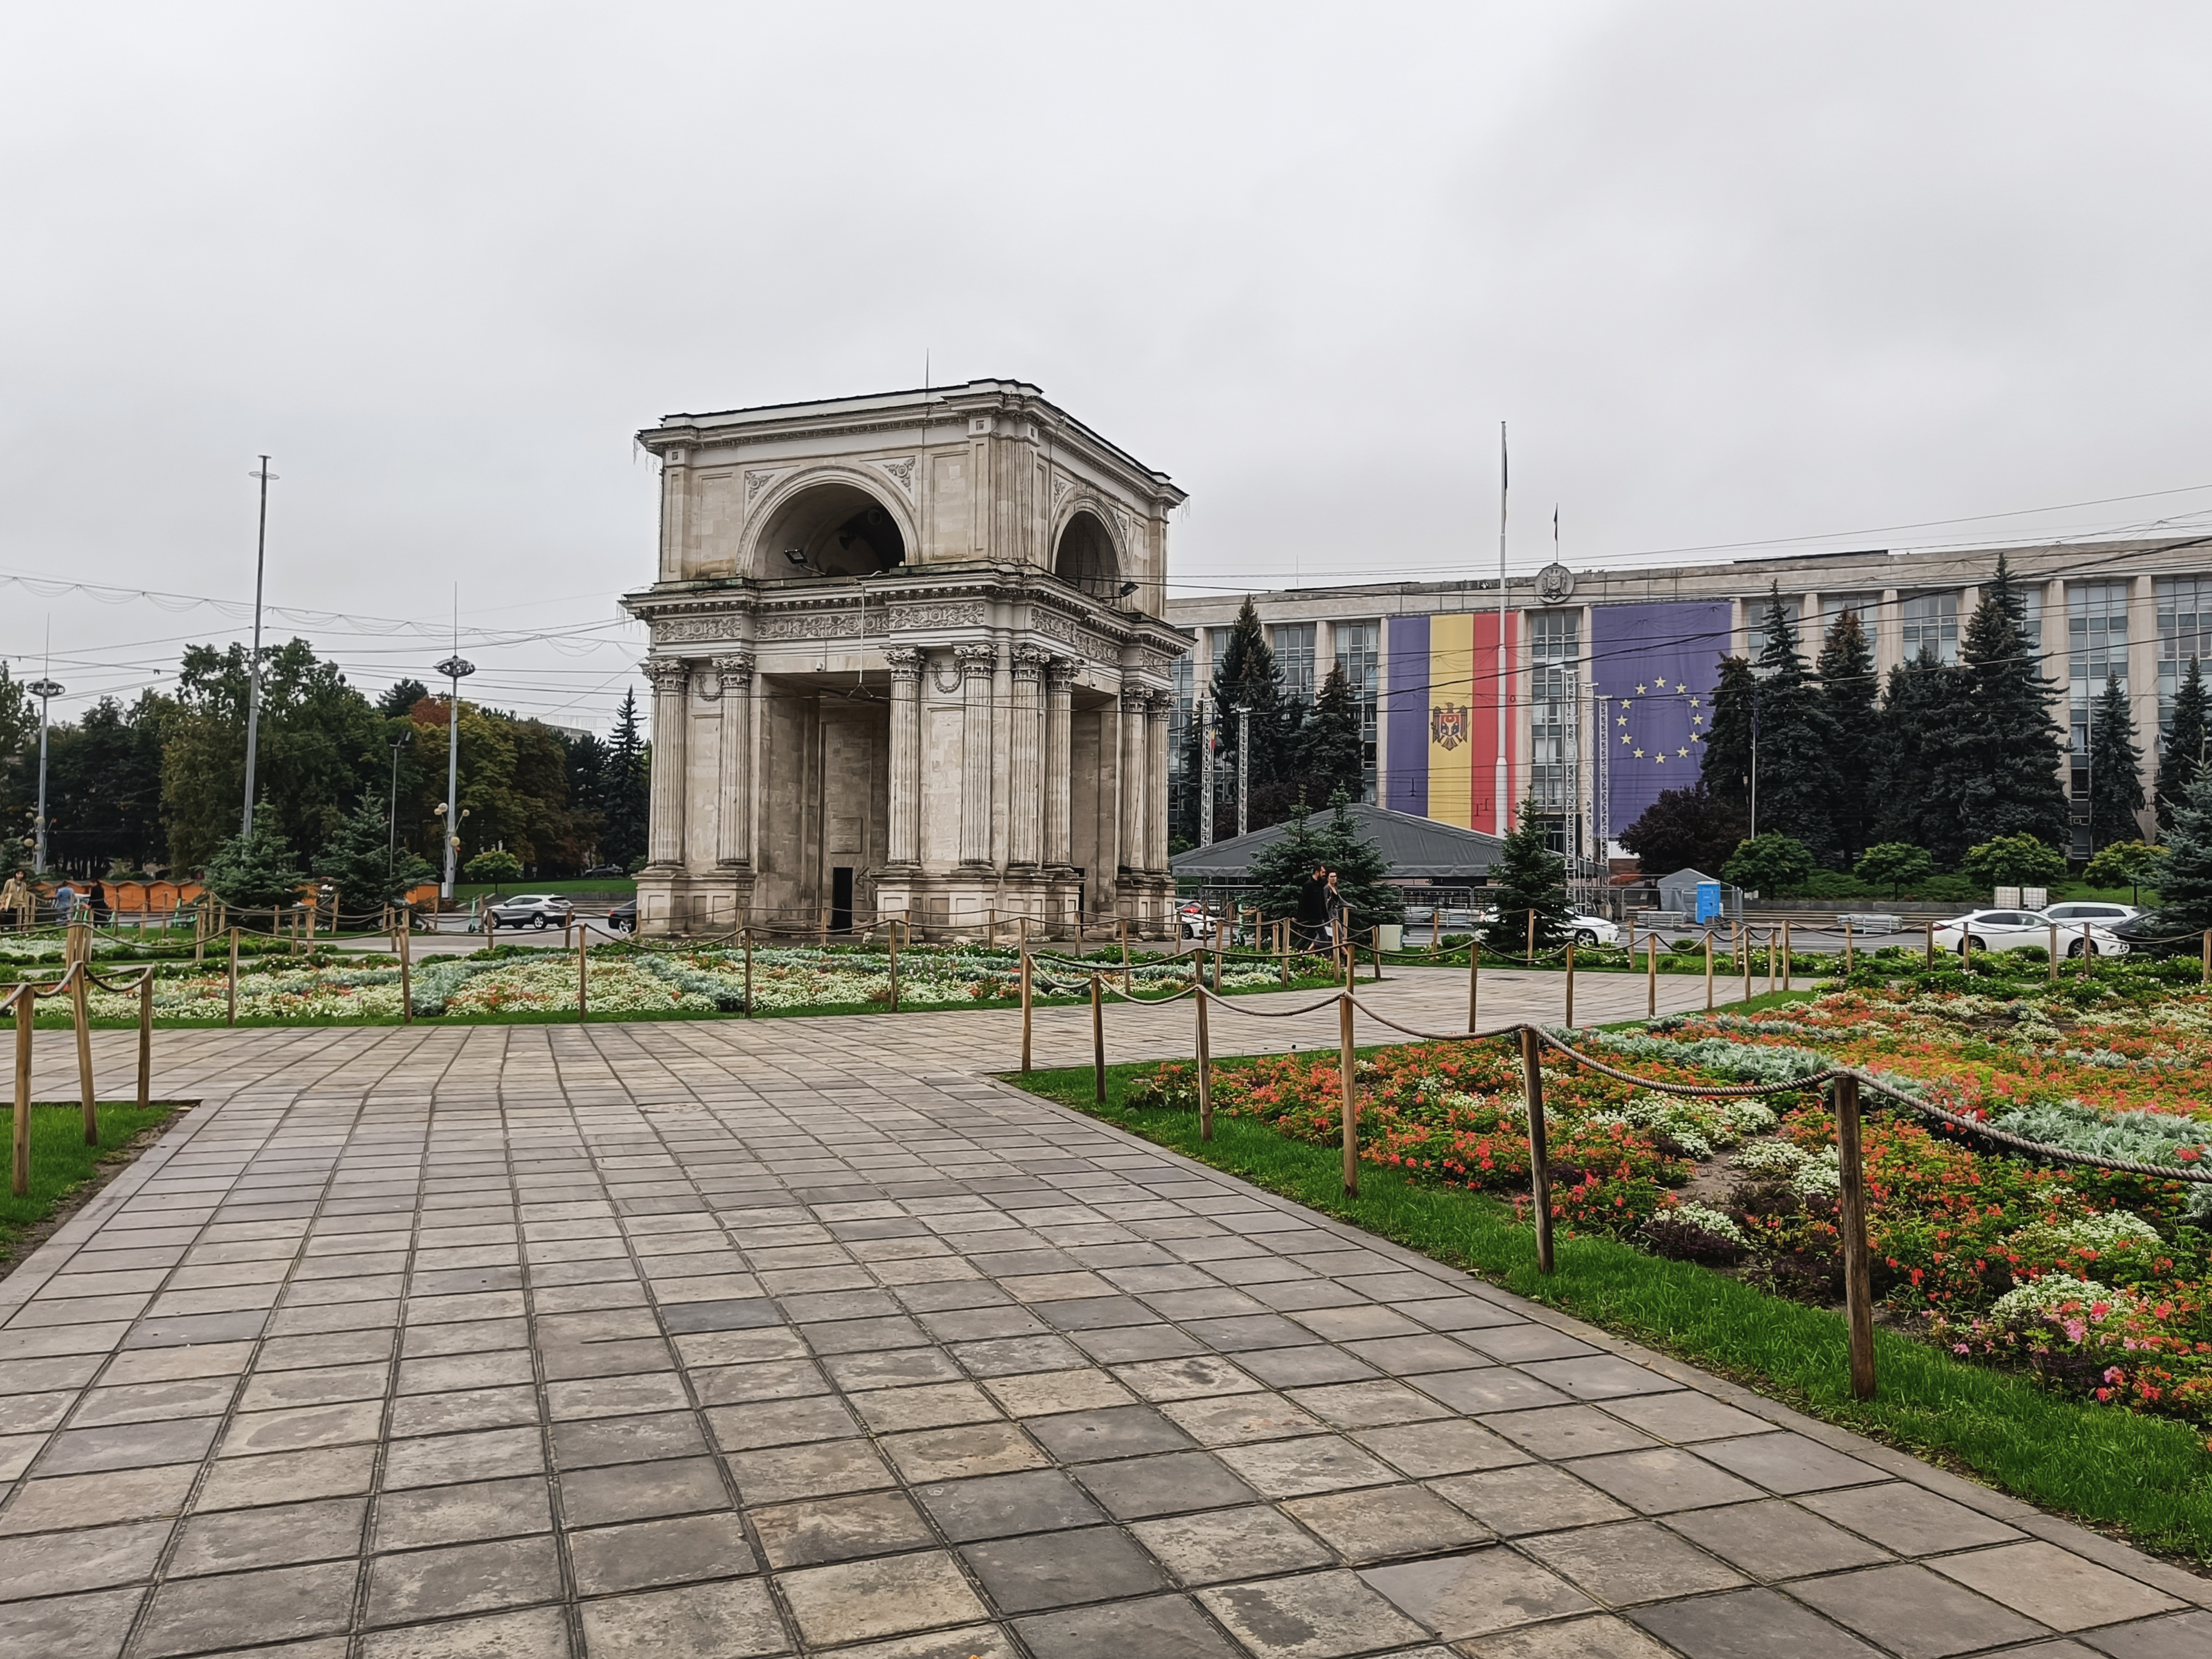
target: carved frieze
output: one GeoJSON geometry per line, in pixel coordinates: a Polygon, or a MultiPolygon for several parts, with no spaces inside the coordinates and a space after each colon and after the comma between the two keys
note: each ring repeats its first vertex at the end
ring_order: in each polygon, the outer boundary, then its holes
{"type": "Polygon", "coordinates": [[[736,617],[668,617],[653,623],[653,634],[656,642],[681,643],[733,639],[739,634],[740,623],[736,617]]]}
{"type": "Polygon", "coordinates": [[[1119,652],[1106,641],[1063,614],[1041,606],[1033,606],[1030,612],[1032,628],[1061,641],[1080,655],[1101,664],[1119,666],[1119,652]]]}
{"type": "Polygon", "coordinates": [[[860,637],[862,633],[862,619],[857,610],[830,612],[811,611],[763,616],[757,624],[757,636],[763,641],[805,641],[860,637]]]}
{"type": "Polygon", "coordinates": [[[896,483],[903,492],[911,496],[913,490],[913,481],[915,462],[915,458],[910,456],[890,459],[879,460],[874,464],[896,483]]]}
{"type": "Polygon", "coordinates": [[[935,630],[981,626],[986,622],[986,606],[981,600],[958,603],[894,605],[886,608],[890,628],[894,631],[935,630]]]}

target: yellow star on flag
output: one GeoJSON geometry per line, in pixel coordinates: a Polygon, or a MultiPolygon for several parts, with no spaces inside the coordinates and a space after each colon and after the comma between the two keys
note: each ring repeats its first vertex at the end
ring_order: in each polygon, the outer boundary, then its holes
{"type": "Polygon", "coordinates": [[[1667,757],[1663,750],[1657,753],[1654,757],[1656,763],[1663,763],[1667,757]]]}
{"type": "MultiPolygon", "coordinates": [[[[1646,685],[1643,684],[1638,684],[1636,688],[1637,695],[1641,696],[1645,695],[1647,689],[1646,685]]],[[[1663,689],[1663,681],[1662,684],[1663,689]]]]}
{"type": "Polygon", "coordinates": [[[1620,741],[1625,744],[1632,743],[1632,739],[1631,734],[1624,732],[1620,734],[1620,741]]]}
{"type": "Polygon", "coordinates": [[[1634,758],[1645,758],[1645,751],[1639,747],[1632,750],[1634,758]]]}
{"type": "Polygon", "coordinates": [[[1678,750],[1678,757],[1686,757],[1689,752],[1687,747],[1680,747],[1678,750]]]}

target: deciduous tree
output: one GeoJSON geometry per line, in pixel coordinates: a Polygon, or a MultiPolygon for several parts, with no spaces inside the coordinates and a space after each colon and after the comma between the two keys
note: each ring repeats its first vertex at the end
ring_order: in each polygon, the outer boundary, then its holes
{"type": "Polygon", "coordinates": [[[1661,876],[1689,867],[1717,875],[1746,834],[1746,826],[1733,804],[1713,794],[1702,780],[1689,787],[1663,792],[1620,837],[1622,846],[1638,858],[1645,872],[1661,876]]]}

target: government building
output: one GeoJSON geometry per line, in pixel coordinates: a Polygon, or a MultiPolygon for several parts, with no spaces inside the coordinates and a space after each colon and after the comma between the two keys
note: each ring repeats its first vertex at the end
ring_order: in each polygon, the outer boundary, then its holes
{"type": "MultiPolygon", "coordinates": [[[[1700,565],[1572,572],[1560,564],[1506,581],[1502,615],[1497,580],[1307,588],[1252,594],[1290,694],[1310,701],[1331,664],[1340,665],[1364,704],[1369,801],[1492,834],[1510,828],[1523,800],[1534,800],[1557,849],[1592,867],[1662,791],[1693,782],[1721,657],[1760,653],[1769,584],[1777,584],[1809,665],[1826,629],[1845,610],[1858,611],[1882,673],[1927,650],[1951,662],[1998,550],[1822,553],[1700,565]]],[[[2191,656],[2212,657],[2212,545],[2194,538],[2004,549],[2027,599],[2027,624],[2070,732],[2076,857],[2087,857],[2090,703],[2115,674],[2130,696],[2148,784],[2175,690],[2191,656]]],[[[1188,731],[1243,597],[1172,599],[1166,619],[1195,636],[1193,653],[1176,662],[1169,781],[1176,793],[1200,786],[1188,772],[1188,731]]]]}

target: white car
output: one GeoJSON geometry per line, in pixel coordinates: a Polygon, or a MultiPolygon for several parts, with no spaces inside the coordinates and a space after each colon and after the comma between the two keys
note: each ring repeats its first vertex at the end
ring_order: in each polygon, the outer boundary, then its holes
{"type": "Polygon", "coordinates": [[[1996,951],[2051,945],[2052,924],[2057,923],[2060,949],[2067,957],[2081,957],[2085,948],[2100,957],[2127,955],[2128,945],[2094,921],[2088,922],[2085,940],[2083,920],[2070,921],[2043,912],[1982,909],[1937,925],[1933,933],[1936,949],[1956,952],[1965,939],[1973,950],[1996,951]]]}
{"type": "Polygon", "coordinates": [[[1619,942],[1620,936],[1620,926],[1607,919],[1577,913],[1571,916],[1568,925],[1571,939],[1578,945],[1613,945],[1619,942]]]}
{"type": "Polygon", "coordinates": [[[1182,936],[1185,939],[1208,941],[1214,939],[1220,931],[1219,921],[1209,913],[1203,903],[1194,902],[1182,906],[1178,914],[1182,936]]]}
{"type": "Polygon", "coordinates": [[[2108,926],[2112,922],[2130,919],[2145,912],[2133,905],[2105,902],[2067,901],[2045,907],[2040,914],[2049,921],[2071,925],[2077,932],[2081,922],[2108,926]]]}

